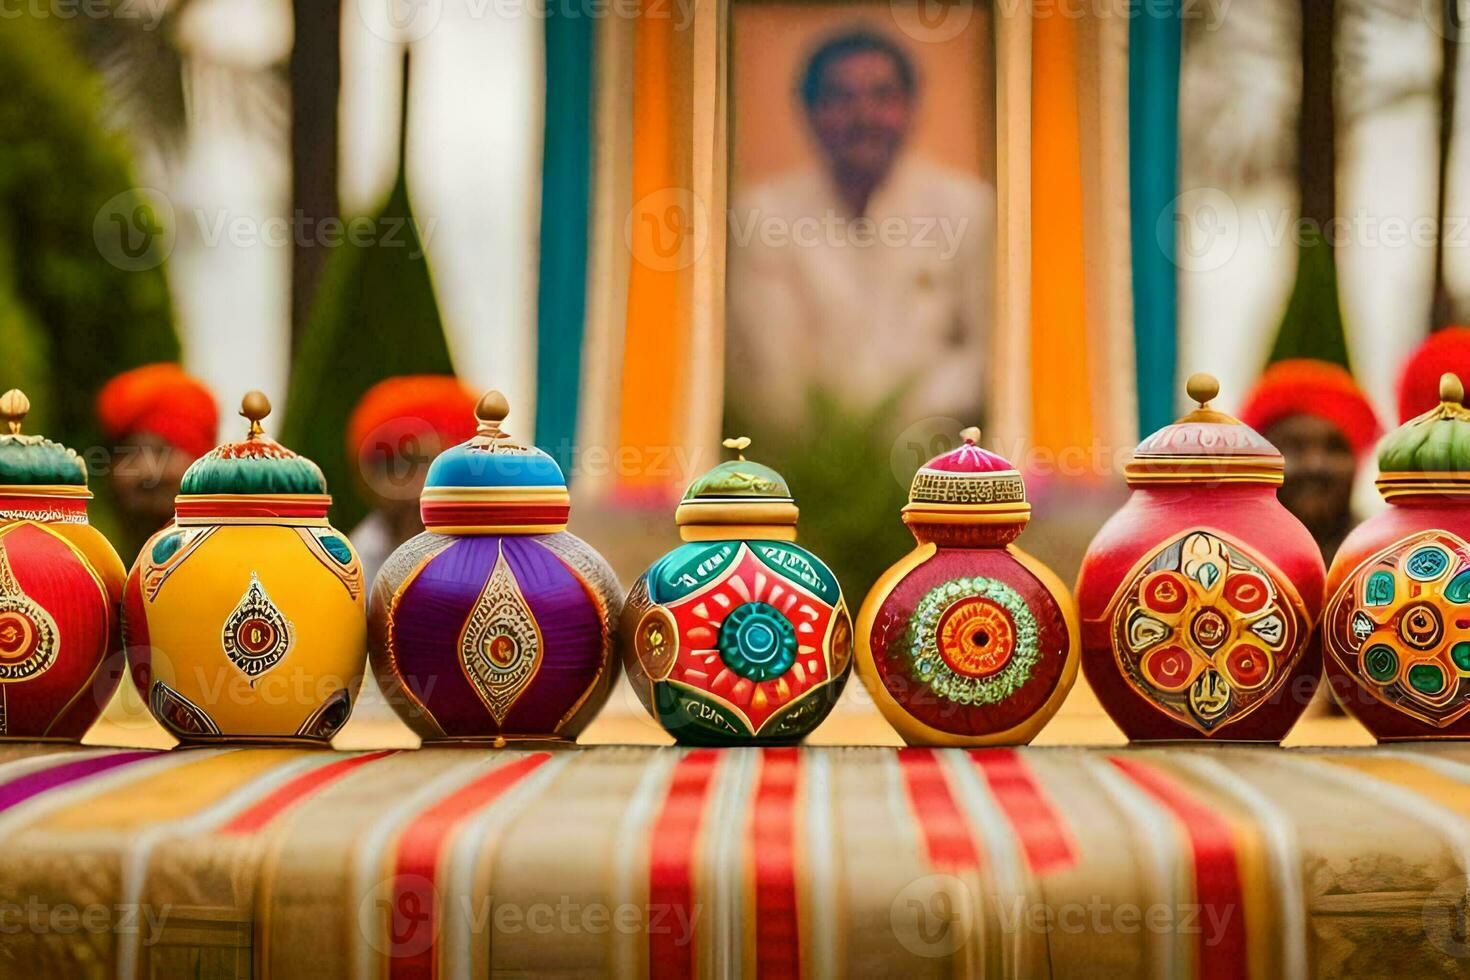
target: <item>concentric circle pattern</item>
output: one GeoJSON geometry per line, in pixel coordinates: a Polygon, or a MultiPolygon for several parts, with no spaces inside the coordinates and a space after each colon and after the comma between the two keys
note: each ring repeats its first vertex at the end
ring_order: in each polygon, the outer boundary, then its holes
{"type": "Polygon", "coordinates": [[[798,645],[796,631],[790,621],[772,605],[762,602],[749,602],[734,608],[720,626],[718,645],[723,663],[736,675],[758,682],[772,680],[785,674],[795,663],[798,645]]]}

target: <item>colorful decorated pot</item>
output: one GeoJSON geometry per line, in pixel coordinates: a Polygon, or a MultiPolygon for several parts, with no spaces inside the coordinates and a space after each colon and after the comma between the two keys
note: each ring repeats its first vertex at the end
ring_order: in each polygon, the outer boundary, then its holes
{"type": "Polygon", "coordinates": [[[426,530],[394,550],[374,582],[370,610],[369,642],[374,670],[384,694],[403,720],[426,742],[483,740],[501,744],[511,741],[575,739],[605,703],[617,674],[613,634],[622,603],[621,589],[612,568],[594,549],[566,530],[570,504],[565,479],[555,460],[535,447],[515,442],[500,427],[510,409],[503,395],[492,390],[477,405],[478,434],[438,456],[431,464],[420,503],[426,530]]]}
{"type": "Polygon", "coordinates": [[[1253,429],[1208,406],[1219,386],[1208,374],[1190,377],[1187,391],[1200,407],[1144,440],[1125,469],[1132,497],[1100,530],[1084,558],[1077,589],[1083,636],[1083,669],[1104,708],[1130,739],[1280,742],[1307,706],[1321,675],[1321,655],[1312,633],[1323,599],[1324,569],[1319,550],[1307,529],[1276,500],[1284,466],[1280,453],[1253,429]]]}
{"type": "Polygon", "coordinates": [[[962,446],[929,461],[916,474],[902,516],[919,545],[885,573],[868,594],[855,624],[858,670],[884,716],[909,744],[970,746],[1028,743],[1058,710],[1075,680],[1081,650],[1076,614],[1070,592],[1051,570],[1013,545],[1031,517],[1022,477],[1008,461],[979,447],[979,429],[964,430],[962,446]]]}
{"type": "Polygon", "coordinates": [[[1380,740],[1470,738],[1470,411],[1464,407],[1464,389],[1458,377],[1447,373],[1440,382],[1441,405],[1390,434],[1380,446],[1378,489],[1391,506],[1355,529],[1340,547],[1328,577],[1328,601],[1321,625],[1327,676],[1334,696],[1380,740]]]}
{"type": "Polygon", "coordinates": [[[358,558],[345,537],[328,523],[328,489],[319,467],[264,435],[260,422],[270,413],[269,401],[258,391],[246,395],[240,412],[250,423],[245,440],[222,445],[193,463],[183,476],[174,522],[147,540],[128,577],[124,600],[124,627],[134,682],[157,720],[183,743],[247,741],[327,743],[347,720],[366,665],[364,582],[358,558]]]}
{"type": "Polygon", "coordinates": [[[75,451],[40,436],[20,433],[30,403],[22,392],[13,389],[0,396],[0,415],[9,430],[0,436],[0,737],[33,741],[78,741],[98,717],[121,680],[120,661],[111,660],[123,647],[118,617],[125,568],[109,542],[87,522],[87,469],[75,451]]]}
{"type": "MultiPolygon", "coordinates": [[[[783,744],[803,739],[825,718],[840,694],[851,664],[851,623],[842,592],[832,572],[819,558],[795,544],[798,510],[780,473],[742,457],[717,466],[690,484],[675,515],[684,544],[662,557],[635,582],[623,613],[621,639],[623,658],[636,692],[656,720],[681,743],[705,745],[783,744]]],[[[726,440],[725,447],[743,451],[749,438],[726,440]]]]}

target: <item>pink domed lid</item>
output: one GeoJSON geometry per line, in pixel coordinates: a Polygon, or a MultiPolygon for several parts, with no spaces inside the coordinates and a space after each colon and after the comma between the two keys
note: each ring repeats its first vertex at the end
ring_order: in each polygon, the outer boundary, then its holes
{"type": "Polygon", "coordinates": [[[1209,402],[1218,395],[1219,383],[1209,374],[1195,374],[1188,379],[1187,392],[1199,406],[1174,423],[1158,430],[1140,444],[1124,471],[1129,486],[1201,483],[1262,483],[1279,485],[1282,481],[1284,462],[1280,452],[1258,432],[1233,417],[1210,407],[1209,402]]]}
{"type": "Polygon", "coordinates": [[[972,427],[961,431],[962,445],[932,459],[918,470],[912,481],[908,504],[902,511],[907,523],[1023,523],[1030,518],[1023,477],[1008,460],[979,446],[980,430],[972,427]]]}

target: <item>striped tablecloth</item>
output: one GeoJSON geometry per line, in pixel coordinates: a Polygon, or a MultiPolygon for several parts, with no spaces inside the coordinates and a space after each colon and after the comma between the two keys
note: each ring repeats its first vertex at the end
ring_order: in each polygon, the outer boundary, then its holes
{"type": "Polygon", "coordinates": [[[160,751],[11,745],[0,749],[0,976],[407,977],[548,974],[831,976],[853,974],[1133,977],[1466,975],[1470,962],[1465,924],[1470,847],[1470,745],[1410,749],[1046,748],[977,751],[877,748],[696,750],[615,745],[549,752],[436,749],[346,753],[254,748],[160,751]]]}

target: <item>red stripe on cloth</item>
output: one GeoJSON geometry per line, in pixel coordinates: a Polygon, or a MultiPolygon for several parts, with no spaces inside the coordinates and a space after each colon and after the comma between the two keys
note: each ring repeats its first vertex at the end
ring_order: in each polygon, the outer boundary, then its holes
{"type": "Polygon", "coordinates": [[[363,755],[344,758],[315,768],[291,779],[234,817],[219,830],[222,834],[240,836],[258,832],[283,813],[302,803],[363,765],[395,753],[397,750],[386,750],[363,755]]]}
{"type": "Polygon", "coordinates": [[[1077,859],[1065,821],[1017,751],[1008,748],[975,750],[970,753],[972,761],[989,786],[991,793],[1021,844],[1030,870],[1037,875],[1049,874],[1075,866],[1077,859]]]}
{"type": "Polygon", "coordinates": [[[406,978],[434,978],[437,974],[437,948],[438,920],[436,874],[442,850],[456,829],[475,812],[493,802],[550,759],[548,753],[537,753],[500,766],[470,782],[420,813],[402,833],[398,840],[390,930],[390,979],[399,980],[406,978]]]}
{"type": "Polygon", "coordinates": [[[1109,761],[1134,783],[1170,811],[1189,839],[1194,865],[1196,901],[1203,917],[1215,922],[1225,922],[1224,931],[1213,944],[1208,943],[1209,930],[1200,930],[1198,943],[1199,977],[1203,980],[1224,980],[1249,977],[1245,903],[1233,832],[1229,822],[1193,796],[1186,787],[1157,768],[1137,760],[1109,756],[1109,761]]]}
{"type": "Polygon", "coordinates": [[[755,880],[757,976],[764,978],[796,978],[800,976],[799,915],[795,878],[796,826],[796,799],[801,769],[801,757],[797,748],[767,748],[762,750],[762,763],[750,819],[748,836],[752,853],[755,880]]]}
{"type": "Polygon", "coordinates": [[[652,978],[678,978],[695,976],[697,944],[694,940],[697,924],[693,876],[699,838],[720,753],[712,748],[689,751],[676,765],[665,799],[652,827],[650,840],[649,915],[649,973],[652,978]],[[673,924],[681,922],[692,924],[688,936],[673,924]]]}
{"type": "Polygon", "coordinates": [[[908,799],[915,815],[930,863],[937,869],[948,871],[972,870],[980,866],[980,857],[972,830],[953,795],[937,754],[930,748],[899,749],[898,758],[908,799]]]}

